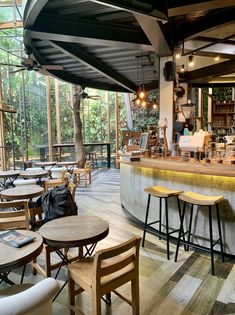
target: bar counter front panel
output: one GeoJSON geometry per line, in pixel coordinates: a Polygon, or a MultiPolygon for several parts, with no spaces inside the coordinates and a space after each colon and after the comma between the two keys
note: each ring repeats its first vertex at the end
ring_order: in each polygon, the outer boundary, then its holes
{"type": "MultiPolygon", "coordinates": [[[[206,165],[197,163],[169,161],[157,159],[141,159],[141,162],[130,162],[123,157],[120,163],[120,186],[121,202],[123,206],[129,213],[142,222],[144,223],[148,196],[143,189],[155,185],[161,185],[173,189],[182,190],[186,192],[191,191],[201,194],[210,195],[223,195],[225,199],[220,205],[221,222],[224,247],[225,252],[235,256],[235,166],[215,165],[206,165]]],[[[201,246],[209,247],[209,235],[208,210],[204,207],[195,207],[192,229],[193,233],[196,237],[191,240],[201,246]]],[[[169,198],[169,226],[173,229],[179,228],[179,215],[175,198],[169,198]]],[[[159,199],[152,196],[150,206],[149,221],[155,221],[158,217],[159,199]]],[[[213,218],[214,236],[215,241],[218,237],[217,222],[213,218]]],[[[186,216],[186,222],[189,223],[189,207],[187,207],[186,216]]],[[[164,205],[163,203],[163,218],[165,218],[164,205]]],[[[215,249],[218,249],[217,244],[215,249]]]]}

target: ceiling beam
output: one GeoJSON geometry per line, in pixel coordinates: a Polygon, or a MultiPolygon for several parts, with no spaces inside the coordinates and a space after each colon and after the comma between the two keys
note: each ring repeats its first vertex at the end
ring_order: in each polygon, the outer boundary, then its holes
{"type": "Polygon", "coordinates": [[[233,35],[230,35],[222,39],[218,39],[215,41],[211,42],[199,47],[194,49],[190,51],[185,52],[181,55],[183,56],[190,55],[190,54],[194,54],[196,52],[200,51],[217,44],[222,43],[231,38],[235,37],[235,34],[231,34],[233,35]]]}
{"type": "Polygon", "coordinates": [[[33,28],[36,31],[52,33],[56,33],[65,34],[68,36],[77,36],[81,37],[94,38],[124,42],[143,44],[149,45],[150,43],[148,39],[144,33],[140,28],[135,26],[129,25],[118,24],[105,22],[89,19],[83,19],[81,18],[77,19],[67,18],[63,16],[54,15],[48,14],[44,14],[40,17],[39,22],[36,22],[33,28]]]}
{"type": "Polygon", "coordinates": [[[32,31],[30,31],[30,36],[36,38],[68,42],[81,43],[102,46],[121,47],[129,49],[148,50],[153,51],[151,44],[142,30],[136,26],[120,25],[84,19],[67,19],[64,17],[45,14],[40,18],[40,22],[35,24],[32,31]]]}
{"type": "MultiPolygon", "coordinates": [[[[71,74],[64,71],[57,71],[49,70],[51,71],[46,71],[55,77],[74,84],[77,84],[84,87],[89,87],[104,90],[116,91],[121,92],[129,92],[130,91],[121,86],[117,84],[112,84],[95,81],[93,81],[89,79],[85,79],[76,75],[71,74]]],[[[30,45],[31,45],[32,52],[31,56],[35,59],[41,64],[46,64],[46,60],[40,55],[39,54],[36,47],[35,47],[33,42],[31,41],[30,45]]],[[[30,38],[29,41],[30,43],[30,38]]]]}
{"type": "Polygon", "coordinates": [[[168,17],[171,17],[179,15],[185,15],[201,11],[205,11],[224,8],[227,7],[234,6],[234,0],[225,0],[221,1],[221,0],[200,1],[196,0],[192,1],[189,0],[185,6],[182,2],[183,1],[177,1],[177,4],[175,1],[169,0],[168,9],[168,17]]]}
{"type": "Polygon", "coordinates": [[[180,78],[184,78],[188,82],[197,80],[201,79],[203,81],[206,77],[208,81],[213,79],[213,78],[228,74],[235,72],[235,60],[230,60],[228,61],[227,61],[216,64],[198,69],[193,71],[187,72],[183,74],[179,74],[180,78]]]}
{"type": "Polygon", "coordinates": [[[146,1],[140,0],[136,1],[128,0],[89,0],[96,3],[97,3],[115,8],[121,10],[127,11],[136,14],[136,13],[157,19],[167,20],[168,7],[167,6],[167,1],[149,0],[144,0],[146,1]]]}
{"type": "Polygon", "coordinates": [[[172,38],[173,36],[174,44],[175,45],[183,41],[199,36],[201,32],[208,31],[215,28],[215,27],[222,26],[228,24],[232,21],[234,21],[235,11],[235,6],[234,8],[224,9],[208,14],[199,19],[195,22],[189,21],[191,22],[187,22],[180,26],[175,30],[175,26],[173,24],[173,29],[169,29],[168,38],[172,38]]]}
{"type": "Polygon", "coordinates": [[[145,33],[155,50],[160,57],[172,55],[169,47],[161,30],[157,21],[141,15],[135,14],[135,17],[138,23],[141,27],[145,33]]]}
{"type": "Polygon", "coordinates": [[[103,61],[101,61],[95,56],[90,53],[86,52],[84,48],[81,48],[77,45],[59,42],[53,41],[48,41],[48,45],[52,46],[56,48],[80,63],[81,63],[86,66],[93,70],[94,70],[103,76],[123,87],[131,92],[133,92],[137,90],[137,86],[120,74],[111,68],[110,65],[106,65],[103,61]]]}

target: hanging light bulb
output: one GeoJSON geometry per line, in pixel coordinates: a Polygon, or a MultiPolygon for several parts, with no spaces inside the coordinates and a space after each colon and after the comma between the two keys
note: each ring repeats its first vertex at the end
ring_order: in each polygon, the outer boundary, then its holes
{"type": "Polygon", "coordinates": [[[180,71],[183,72],[185,71],[185,69],[184,65],[181,65],[181,67],[180,71]]]}
{"type": "Polygon", "coordinates": [[[158,104],[154,102],[153,107],[154,110],[157,110],[158,108],[158,104]]]}
{"type": "Polygon", "coordinates": [[[141,102],[139,98],[137,98],[136,101],[136,105],[140,105],[140,101],[141,102]]]}
{"type": "Polygon", "coordinates": [[[145,108],[147,104],[145,100],[143,100],[141,104],[142,107],[145,108]]]}
{"type": "Polygon", "coordinates": [[[191,54],[188,58],[188,64],[190,67],[194,66],[194,56],[192,55],[191,54]]]}
{"type": "Polygon", "coordinates": [[[217,55],[214,59],[215,61],[219,61],[220,57],[218,56],[217,55]]]}
{"type": "Polygon", "coordinates": [[[141,87],[141,89],[139,93],[139,97],[142,99],[144,99],[146,96],[146,92],[144,88],[145,87],[141,87]]]}
{"type": "Polygon", "coordinates": [[[181,55],[178,51],[175,56],[177,60],[178,59],[182,56],[181,55]]]}

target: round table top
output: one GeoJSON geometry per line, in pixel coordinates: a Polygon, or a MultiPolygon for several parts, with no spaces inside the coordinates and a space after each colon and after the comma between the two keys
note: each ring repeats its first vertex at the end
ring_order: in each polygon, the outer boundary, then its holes
{"type": "Polygon", "coordinates": [[[3,198],[9,200],[32,199],[31,198],[35,197],[40,196],[43,194],[44,190],[45,189],[37,185],[26,185],[24,186],[18,186],[13,188],[2,190],[0,193],[1,198],[3,198]]]}
{"type": "Polygon", "coordinates": [[[66,161],[68,162],[57,162],[56,165],[61,166],[72,166],[77,164],[77,162],[72,162],[66,161]]]}
{"type": "Polygon", "coordinates": [[[5,272],[7,272],[24,265],[28,263],[38,256],[41,252],[43,248],[43,240],[39,233],[33,232],[34,231],[22,230],[18,230],[21,234],[30,236],[35,237],[35,240],[19,248],[14,247],[6,244],[2,242],[0,242],[0,253],[1,251],[0,260],[0,273],[5,272]]]}
{"type": "Polygon", "coordinates": [[[82,215],[76,215],[74,216],[69,216],[56,219],[48,222],[41,227],[39,231],[45,242],[52,247],[59,248],[68,248],[82,246],[95,243],[101,240],[107,236],[109,232],[109,226],[108,222],[96,216],[82,215]]]}
{"type": "Polygon", "coordinates": [[[25,178],[38,178],[49,175],[47,170],[40,169],[42,170],[32,170],[34,169],[20,172],[20,176],[24,177],[25,178]]]}
{"type": "Polygon", "coordinates": [[[0,174],[0,178],[5,178],[13,176],[17,176],[21,173],[19,171],[11,170],[7,171],[1,171],[0,174]]]}
{"type": "Polygon", "coordinates": [[[49,161],[47,162],[39,162],[35,163],[35,166],[43,167],[56,165],[57,161],[49,161]]]}

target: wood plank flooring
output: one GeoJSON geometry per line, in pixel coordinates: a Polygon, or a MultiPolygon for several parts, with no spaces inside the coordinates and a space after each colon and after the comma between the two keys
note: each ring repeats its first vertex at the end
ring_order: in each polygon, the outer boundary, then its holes
{"type": "MultiPolygon", "coordinates": [[[[210,275],[210,256],[204,253],[192,251],[186,252],[180,248],[178,262],[174,263],[175,244],[170,245],[171,255],[171,260],[166,260],[166,246],[165,241],[147,233],[145,247],[140,249],[140,303],[141,315],[212,315],[235,314],[235,270],[234,261],[226,259],[226,263],[222,264],[216,255],[216,276],[210,275]]],[[[81,185],[76,189],[76,197],[79,213],[99,216],[107,220],[110,225],[110,234],[97,245],[97,249],[112,246],[129,238],[134,234],[142,237],[143,231],[129,215],[122,208],[120,202],[119,171],[114,169],[100,170],[92,174],[92,184],[86,188],[81,185]]],[[[109,315],[131,315],[131,307],[112,294],[112,307],[102,303],[102,314],[109,315]]],[[[53,304],[53,315],[60,315],[69,314],[67,299],[67,285],[53,304]]],[[[87,315],[91,314],[91,302],[89,297],[84,293],[76,300],[87,315]]],[[[35,276],[31,275],[31,269],[28,265],[26,273],[25,282],[36,282],[43,278],[39,275],[35,276]]],[[[18,281],[21,271],[20,269],[11,274],[10,278],[18,281]]],[[[59,278],[62,284],[66,277],[66,267],[60,273],[59,278]]],[[[119,291],[130,294],[129,286],[125,285],[119,291]]]]}

